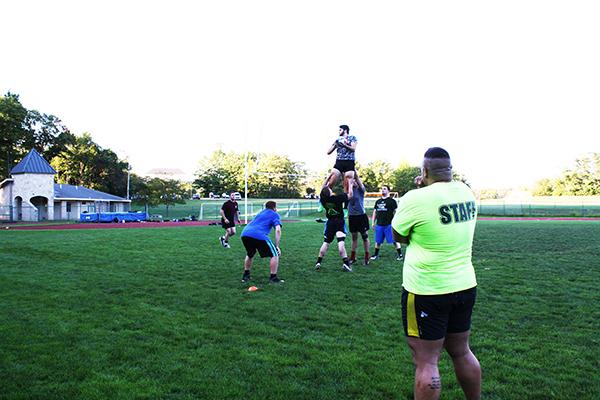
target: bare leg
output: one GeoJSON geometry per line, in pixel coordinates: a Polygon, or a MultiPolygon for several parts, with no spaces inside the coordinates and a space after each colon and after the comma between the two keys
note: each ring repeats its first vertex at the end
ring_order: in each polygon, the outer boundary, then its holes
{"type": "Polygon", "coordinates": [[[444,343],[444,339],[430,341],[412,337],[408,337],[407,340],[413,354],[413,360],[416,366],[415,375],[414,400],[437,400],[441,392],[441,379],[438,368],[438,364],[440,353],[444,343]]]}
{"type": "Polygon", "coordinates": [[[358,232],[353,232],[351,233],[352,239],[351,252],[354,254],[356,251],[358,244],[358,232]]]}
{"type": "MultiPolygon", "coordinates": [[[[344,241],[339,241],[338,243],[338,247],[339,253],[342,259],[343,259],[347,257],[347,254],[344,241]]],[[[345,237],[345,235],[343,234],[339,234],[339,231],[337,236],[338,238],[341,237],[345,237]]]]}
{"type": "Polygon", "coordinates": [[[447,334],[444,344],[446,350],[452,359],[456,375],[467,400],[476,400],[480,399],[481,393],[481,368],[479,362],[470,349],[469,344],[469,339],[470,331],[459,333],[447,334]]]}
{"type": "Polygon", "coordinates": [[[328,185],[331,189],[334,186],[341,176],[341,172],[335,168],[333,168],[327,180],[327,187],[328,185]]]}
{"type": "Polygon", "coordinates": [[[323,243],[319,251],[319,257],[324,257],[328,249],[329,245],[329,243],[323,242],[323,243]]]}
{"type": "Polygon", "coordinates": [[[253,262],[253,258],[246,256],[244,263],[244,270],[246,271],[250,271],[253,262]]]}
{"type": "Polygon", "coordinates": [[[270,260],[270,273],[273,274],[277,274],[278,268],[279,257],[272,257],[270,260]]]}
{"type": "Polygon", "coordinates": [[[365,239],[363,239],[363,243],[365,254],[369,253],[370,245],[370,241],[368,237],[365,239]]]}

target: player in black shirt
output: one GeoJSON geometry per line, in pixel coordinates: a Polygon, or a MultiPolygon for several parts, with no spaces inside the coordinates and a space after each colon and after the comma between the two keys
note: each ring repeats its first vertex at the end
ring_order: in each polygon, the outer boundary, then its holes
{"type": "Polygon", "coordinates": [[[236,231],[235,227],[236,221],[239,225],[239,211],[238,204],[235,200],[234,192],[231,192],[229,200],[224,203],[223,204],[220,211],[221,219],[221,225],[225,230],[225,235],[219,238],[222,246],[226,248],[230,248],[229,242],[229,238],[235,235],[236,231]]]}
{"type": "Polygon", "coordinates": [[[316,271],[320,269],[322,260],[334,238],[337,238],[339,253],[343,262],[342,267],[344,271],[352,272],[345,248],[345,242],[346,233],[344,213],[344,206],[353,195],[353,178],[347,178],[344,185],[345,193],[334,195],[331,189],[327,185],[323,186],[320,195],[320,202],[325,210],[327,219],[324,230],[324,241],[320,249],[318,258],[315,267],[316,271]]]}

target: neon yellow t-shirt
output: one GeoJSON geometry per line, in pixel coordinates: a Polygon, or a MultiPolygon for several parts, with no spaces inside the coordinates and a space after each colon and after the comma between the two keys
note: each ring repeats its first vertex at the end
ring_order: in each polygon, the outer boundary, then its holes
{"type": "Polygon", "coordinates": [[[410,237],[406,253],[403,271],[403,287],[411,293],[425,295],[446,294],[468,289],[477,285],[471,258],[472,254],[472,245],[476,221],[477,210],[474,195],[470,188],[462,182],[438,182],[426,187],[409,191],[398,201],[398,208],[391,225],[399,234],[410,237]]]}

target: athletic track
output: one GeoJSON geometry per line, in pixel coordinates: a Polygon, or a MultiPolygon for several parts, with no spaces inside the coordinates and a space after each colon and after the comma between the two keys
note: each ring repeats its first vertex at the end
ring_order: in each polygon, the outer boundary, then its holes
{"type": "MultiPolygon", "coordinates": [[[[139,222],[117,223],[87,223],[65,224],[41,225],[34,225],[4,224],[0,225],[1,229],[22,230],[68,230],[91,229],[119,229],[142,228],[156,228],[179,227],[189,227],[206,226],[214,223],[214,221],[194,221],[174,222],[170,221],[168,222],[139,222]]],[[[483,217],[477,219],[487,221],[600,221],[600,218],[559,217],[555,218],[519,217],[514,218],[506,217],[483,217]]],[[[283,221],[286,222],[298,222],[296,221],[283,221]]]]}

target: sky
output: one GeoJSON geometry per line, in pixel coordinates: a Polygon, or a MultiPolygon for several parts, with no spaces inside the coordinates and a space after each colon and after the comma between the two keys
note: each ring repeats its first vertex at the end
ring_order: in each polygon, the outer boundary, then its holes
{"type": "Polygon", "coordinates": [[[285,1],[41,1],[19,0],[2,4],[3,43],[0,52],[0,92],[16,93],[25,107],[58,116],[75,134],[90,133],[95,142],[129,160],[135,172],[143,174],[154,168],[177,168],[192,177],[200,160],[215,150],[277,152],[318,172],[334,165],[334,156],[325,153],[337,135],[339,124],[347,124],[358,140],[356,159],[362,164],[381,159],[396,166],[405,161],[418,166],[427,147],[441,146],[450,152],[455,170],[466,176],[476,189],[532,186],[541,178],[555,178],[588,153],[600,150],[600,1],[350,1],[325,0],[285,1]]]}

